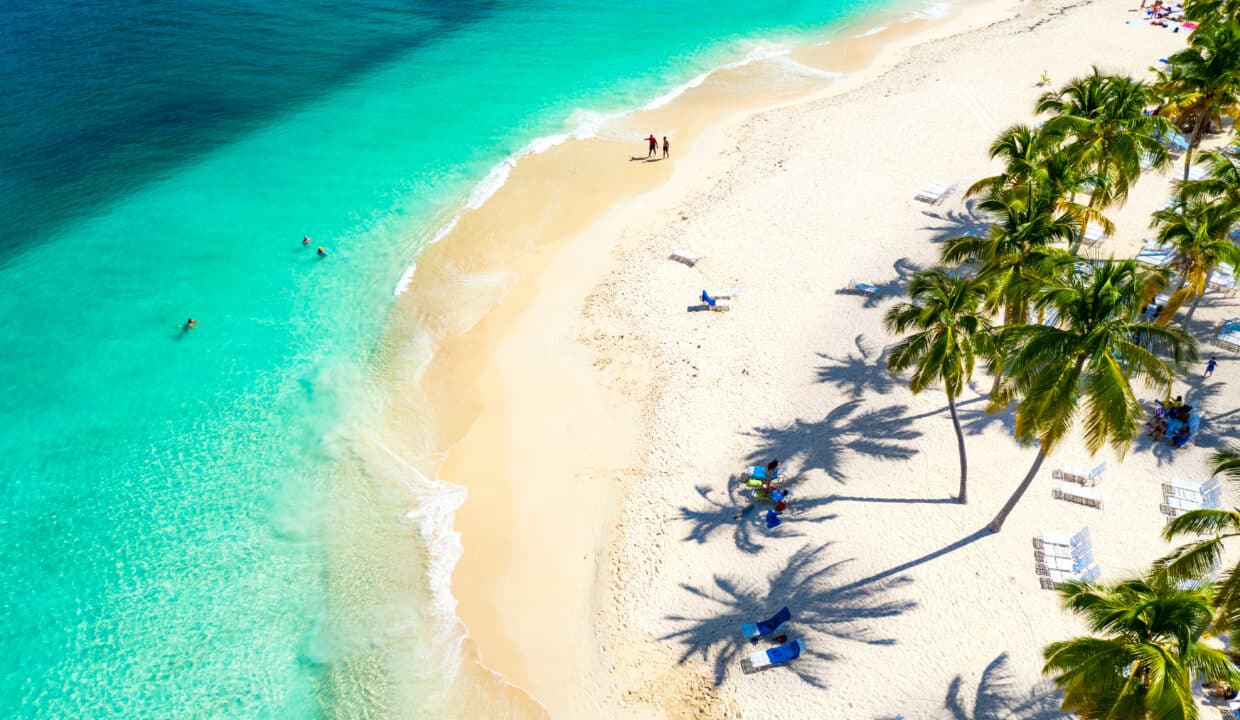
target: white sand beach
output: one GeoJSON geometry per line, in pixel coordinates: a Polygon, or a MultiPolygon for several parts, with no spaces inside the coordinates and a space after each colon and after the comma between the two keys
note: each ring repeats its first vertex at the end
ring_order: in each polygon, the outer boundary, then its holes
{"type": "MultiPolygon", "coordinates": [[[[1011,124],[1031,121],[1043,71],[1057,85],[1096,66],[1143,77],[1155,61],[1183,45],[1184,35],[1138,23],[1127,2],[1089,2],[984,3],[955,8],[946,17],[900,24],[864,39],[798,50],[787,61],[848,75],[833,82],[801,74],[761,95],[762,67],[748,66],[713,78],[671,104],[630,120],[633,138],[569,143],[521,167],[497,197],[423,258],[404,305],[411,325],[453,284],[503,271],[497,300],[446,337],[425,381],[425,394],[453,399],[440,421],[445,462],[432,472],[470,492],[456,519],[465,552],[452,579],[459,612],[483,664],[533,696],[552,718],[1056,718],[1057,701],[1040,676],[1042,646],[1079,630],[1035,576],[1032,538],[1044,529],[1072,534],[1088,526],[1104,579],[1136,572],[1170,549],[1160,540],[1162,484],[1172,478],[1205,480],[1207,453],[1240,431],[1240,357],[1203,344],[1222,364],[1208,381],[1196,365],[1175,387],[1203,409],[1198,441],[1178,451],[1142,438],[1124,458],[1088,456],[1077,436],[1055,452],[999,535],[981,531],[1026,473],[1035,451],[1013,441],[1010,415],[984,415],[989,378],[981,374],[960,402],[969,453],[969,504],[955,504],[959,456],[941,390],[915,395],[885,372],[883,315],[915,271],[936,264],[942,239],[986,229],[962,189],[997,170],[986,155],[990,140],[1011,124]],[[788,666],[745,675],[740,660],[759,647],[743,640],[739,624],[764,618],[786,604],[794,616],[784,632],[804,640],[807,653],[788,666]],[[758,509],[733,517],[745,504],[738,479],[745,466],[782,458],[794,499],[781,527],[768,531],[758,509]],[[1104,462],[1102,510],[1052,499],[1053,469],[1104,462]],[[676,153],[655,167],[627,161],[650,126],[677,128],[676,153]],[[730,312],[687,312],[703,289],[741,288],[730,312]],[[930,180],[957,185],[940,206],[913,200],[930,180]],[[855,278],[881,287],[878,299],[837,292],[855,278]],[[678,249],[706,256],[692,268],[667,258],[678,249]]],[[[1109,212],[1117,231],[1096,252],[1132,257],[1149,236],[1148,217],[1166,198],[1175,169],[1145,175],[1124,207],[1109,212]]],[[[1222,318],[1240,315],[1240,298],[1207,294],[1189,328],[1204,343],[1222,318]]]]}

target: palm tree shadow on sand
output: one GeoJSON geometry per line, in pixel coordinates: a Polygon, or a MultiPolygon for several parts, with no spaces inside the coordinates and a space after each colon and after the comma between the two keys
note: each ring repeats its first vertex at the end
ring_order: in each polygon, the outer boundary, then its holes
{"type": "MultiPolygon", "coordinates": [[[[904,256],[893,263],[893,268],[897,276],[882,283],[873,283],[877,289],[877,293],[864,296],[863,308],[873,308],[877,307],[889,298],[902,296],[906,294],[908,285],[913,275],[925,269],[925,268],[904,256]]],[[[867,282],[872,282],[871,280],[862,278],[867,282]]]]}
{"type": "Polygon", "coordinates": [[[870,621],[899,615],[917,606],[914,601],[890,598],[890,592],[911,582],[908,578],[894,577],[864,584],[832,585],[831,578],[847,561],[827,562],[825,556],[830,543],[817,546],[806,544],[792,555],[782,569],[768,577],[764,585],[746,580],[715,576],[713,586],[703,587],[681,584],[683,591],[716,605],[716,611],[701,617],[670,615],[665,618],[680,627],[660,639],[679,642],[683,649],[679,663],[698,657],[712,665],[715,686],[722,684],[730,669],[740,669],[740,661],[753,651],[770,647],[770,642],[751,643],[742,636],[740,626],[769,616],[785,605],[791,609],[793,618],[780,632],[791,638],[802,637],[807,647],[798,660],[773,668],[794,673],[805,682],[816,687],[826,687],[825,667],[837,657],[828,650],[835,641],[844,640],[875,645],[894,645],[895,639],[873,635],[870,621]]]}
{"type": "Polygon", "coordinates": [[[1061,696],[1050,683],[1042,683],[1030,688],[1021,687],[1010,670],[1007,653],[1003,653],[990,662],[983,672],[976,691],[971,699],[972,712],[967,709],[963,691],[963,678],[958,674],[949,685],[944,702],[944,707],[950,714],[951,720],[1065,720],[1071,716],[1060,711],[1061,696]]]}
{"type": "Polygon", "coordinates": [[[991,226],[991,220],[984,214],[977,213],[975,200],[967,200],[963,210],[953,210],[923,211],[923,215],[933,220],[938,221],[937,225],[922,227],[933,232],[931,242],[942,243],[953,238],[969,235],[979,237],[985,237],[991,226]]]}
{"type": "Polygon", "coordinates": [[[821,469],[838,480],[846,479],[841,463],[847,452],[894,460],[907,460],[919,452],[912,442],[923,434],[912,426],[918,416],[907,416],[908,405],[894,405],[874,410],[861,410],[861,400],[851,400],[836,407],[821,421],[796,420],[789,426],[756,428],[748,434],[758,439],[758,447],[748,457],[749,462],[764,462],[770,458],[799,459],[803,470],[821,469]]]}
{"type": "Polygon", "coordinates": [[[766,528],[765,510],[772,506],[768,503],[753,503],[751,489],[744,485],[742,476],[730,478],[725,499],[716,501],[713,488],[705,485],[694,486],[702,501],[697,509],[681,506],[678,511],[679,519],[691,524],[684,540],[705,544],[717,533],[725,533],[730,529],[735,546],[744,552],[757,553],[766,548],[763,541],[805,536],[795,528],[804,523],[817,524],[836,518],[836,514],[826,514],[819,512],[822,507],[834,501],[834,496],[803,497],[796,492],[796,481],[790,480],[785,485],[793,490],[787,509],[780,516],[781,523],[774,528],[766,528]]]}
{"type": "Polygon", "coordinates": [[[860,398],[868,389],[880,394],[888,394],[900,383],[887,372],[885,365],[885,350],[875,350],[867,347],[864,335],[857,335],[854,342],[858,355],[850,352],[845,356],[834,357],[825,353],[818,353],[819,358],[829,363],[818,368],[817,372],[818,382],[836,386],[840,391],[849,393],[853,398],[860,398]]]}

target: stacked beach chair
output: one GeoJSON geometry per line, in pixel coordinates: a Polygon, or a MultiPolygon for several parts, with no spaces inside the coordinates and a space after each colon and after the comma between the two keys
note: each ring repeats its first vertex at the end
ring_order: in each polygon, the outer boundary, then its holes
{"type": "Polygon", "coordinates": [[[1055,589],[1067,582],[1074,580],[1093,582],[1100,576],[1100,570],[1094,562],[1088,528],[1084,529],[1072,536],[1051,531],[1044,531],[1033,539],[1035,567],[1042,589],[1055,589]]]}
{"type": "Polygon", "coordinates": [[[1156,267],[1169,265],[1174,258],[1175,253],[1171,249],[1157,243],[1147,241],[1139,252],[1135,258],[1137,262],[1156,267]]]}
{"type": "Polygon", "coordinates": [[[1107,467],[1105,462],[1088,471],[1079,468],[1065,467],[1052,471],[1052,477],[1062,481],[1059,487],[1052,490],[1052,498],[1059,499],[1093,508],[1101,509],[1105,496],[1094,487],[1107,467]]]}
{"type": "Polygon", "coordinates": [[[1235,293],[1237,289],[1237,277],[1234,267],[1226,263],[1219,263],[1212,271],[1208,281],[1210,285],[1230,294],[1235,293]]]}
{"type": "Polygon", "coordinates": [[[1107,237],[1103,226],[1092,222],[1086,224],[1086,227],[1083,236],[1083,241],[1087,244],[1093,246],[1099,245],[1105,241],[1107,237]]]}
{"type": "Polygon", "coordinates": [[[1170,520],[1192,510],[1201,509],[1216,509],[1221,507],[1222,493],[1221,485],[1216,477],[1204,483],[1196,483],[1176,478],[1162,484],[1163,502],[1160,506],[1160,511],[1170,520]]]}
{"type": "Polygon", "coordinates": [[[933,205],[941,204],[952,192],[956,187],[955,183],[928,182],[921,188],[915,196],[916,200],[933,205]]]}
{"type": "Polygon", "coordinates": [[[1220,346],[1236,351],[1240,351],[1240,318],[1229,318],[1224,320],[1217,334],[1215,341],[1220,346]]]}

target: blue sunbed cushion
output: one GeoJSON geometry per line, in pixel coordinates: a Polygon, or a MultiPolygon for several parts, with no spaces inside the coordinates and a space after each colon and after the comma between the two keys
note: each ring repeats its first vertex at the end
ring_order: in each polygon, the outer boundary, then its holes
{"type": "Polygon", "coordinates": [[[780,610],[772,617],[756,624],[756,629],[760,631],[760,635],[766,635],[776,630],[791,619],[791,613],[789,607],[785,607],[780,610]]]}
{"type": "Polygon", "coordinates": [[[701,301],[712,307],[716,305],[716,301],[708,295],[707,291],[703,290],[701,294],[701,301]]]}
{"type": "Polygon", "coordinates": [[[803,649],[803,641],[799,638],[795,640],[767,650],[767,656],[770,662],[774,664],[788,662],[799,657],[803,649]]]}

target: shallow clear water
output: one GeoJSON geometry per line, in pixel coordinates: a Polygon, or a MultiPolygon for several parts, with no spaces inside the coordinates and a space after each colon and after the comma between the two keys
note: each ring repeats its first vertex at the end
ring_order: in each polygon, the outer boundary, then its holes
{"type": "Polygon", "coordinates": [[[445,670],[416,649],[435,640],[421,590],[409,588],[423,570],[415,529],[400,520],[407,498],[343,479],[365,471],[357,440],[383,394],[372,368],[394,288],[404,269],[495,164],[539,137],[587,129],[598,116],[639,106],[707,69],[743,56],[758,41],[780,41],[815,32],[884,0],[742,2],[738,0],[607,3],[580,0],[231,3],[10,0],[0,11],[0,84],[7,104],[0,130],[0,330],[0,473],[8,499],[0,511],[1,715],[5,717],[351,717],[434,714],[445,701],[432,688],[445,670]],[[410,654],[395,672],[392,646],[410,654]],[[200,325],[186,334],[179,327],[191,315],[200,325]]]}

